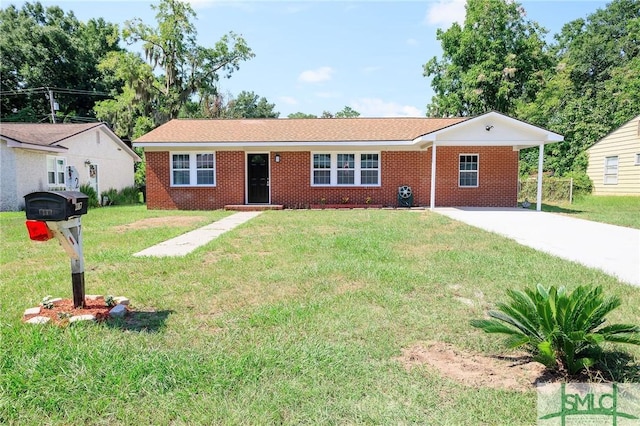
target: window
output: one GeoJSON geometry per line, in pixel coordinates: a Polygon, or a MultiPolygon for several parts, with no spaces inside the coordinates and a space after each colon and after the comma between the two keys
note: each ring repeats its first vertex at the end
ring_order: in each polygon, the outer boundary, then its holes
{"type": "Polygon", "coordinates": [[[459,157],[459,187],[478,187],[478,154],[461,154],[459,157]]]}
{"type": "Polygon", "coordinates": [[[63,157],[47,156],[47,169],[48,183],[50,187],[59,186],[65,186],[65,181],[66,159],[63,157]]]}
{"type": "Polygon", "coordinates": [[[640,153],[637,153],[635,156],[635,165],[640,165],[640,153]]]}
{"type": "Polygon", "coordinates": [[[331,154],[313,154],[313,184],[318,185],[330,185],[331,183],[330,177],[331,177],[331,154]]]}
{"type": "Polygon", "coordinates": [[[380,178],[379,153],[312,153],[312,174],[311,185],[316,186],[380,186],[380,178]]]}
{"type": "Polygon", "coordinates": [[[605,157],[604,174],[604,185],[613,185],[617,184],[618,176],[618,156],[605,157]]]}
{"type": "Polygon", "coordinates": [[[171,186],[215,186],[215,157],[214,153],[173,153],[171,156],[171,186]]]}

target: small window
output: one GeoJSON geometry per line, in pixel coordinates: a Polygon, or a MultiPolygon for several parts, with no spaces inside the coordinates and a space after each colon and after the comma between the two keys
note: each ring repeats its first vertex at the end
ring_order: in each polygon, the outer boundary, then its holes
{"type": "Polygon", "coordinates": [[[379,175],[379,158],[378,154],[361,154],[361,159],[360,163],[361,171],[361,185],[378,185],[379,183],[378,179],[379,175]]]}
{"type": "Polygon", "coordinates": [[[65,179],[66,159],[62,157],[47,156],[47,169],[48,183],[50,187],[56,187],[65,185],[65,179]]]}
{"type": "Polygon", "coordinates": [[[215,157],[214,153],[175,153],[171,155],[171,186],[215,186],[215,157]]]}
{"type": "Polygon", "coordinates": [[[635,156],[635,165],[640,165],[640,153],[637,153],[635,156]]]}
{"type": "Polygon", "coordinates": [[[353,185],[355,182],[355,154],[338,154],[338,162],[337,185],[353,185]]]}
{"type": "Polygon", "coordinates": [[[604,184],[607,185],[613,185],[617,184],[618,176],[618,156],[605,157],[604,184]]]}
{"type": "Polygon", "coordinates": [[[459,187],[478,187],[478,154],[461,154],[459,157],[459,187]]]}
{"type": "Polygon", "coordinates": [[[318,185],[329,185],[331,182],[331,154],[313,154],[313,184],[318,185]]]}

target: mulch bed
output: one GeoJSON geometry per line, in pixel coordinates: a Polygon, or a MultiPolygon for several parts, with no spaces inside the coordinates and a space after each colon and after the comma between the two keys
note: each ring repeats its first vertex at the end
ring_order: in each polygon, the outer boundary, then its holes
{"type": "Polygon", "coordinates": [[[22,317],[25,322],[30,319],[37,316],[41,316],[50,318],[50,323],[61,325],[69,322],[70,316],[87,315],[94,315],[97,321],[103,321],[109,318],[109,312],[113,307],[107,307],[103,296],[93,300],[85,299],[85,308],[73,308],[73,299],[63,299],[54,303],[54,306],[50,309],[40,306],[40,313],[22,317]]]}

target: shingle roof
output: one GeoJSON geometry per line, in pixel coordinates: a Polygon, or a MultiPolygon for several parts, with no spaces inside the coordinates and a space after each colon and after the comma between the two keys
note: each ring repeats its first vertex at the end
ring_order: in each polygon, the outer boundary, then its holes
{"type": "Polygon", "coordinates": [[[428,133],[447,127],[465,120],[467,118],[345,118],[323,119],[215,119],[209,120],[175,119],[170,121],[135,140],[136,143],[164,142],[168,143],[195,142],[307,142],[342,141],[409,141],[428,133]]]}
{"type": "Polygon", "coordinates": [[[22,143],[43,146],[50,146],[60,142],[68,138],[103,124],[99,123],[74,124],[68,123],[53,124],[47,123],[0,123],[0,136],[22,143]]]}

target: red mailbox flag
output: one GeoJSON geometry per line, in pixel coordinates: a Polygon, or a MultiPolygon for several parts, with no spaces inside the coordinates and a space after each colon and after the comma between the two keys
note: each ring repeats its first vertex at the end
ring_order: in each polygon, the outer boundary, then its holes
{"type": "Polygon", "coordinates": [[[53,234],[44,221],[32,220],[27,220],[26,224],[29,234],[30,239],[36,241],[46,241],[53,238],[53,234]]]}

